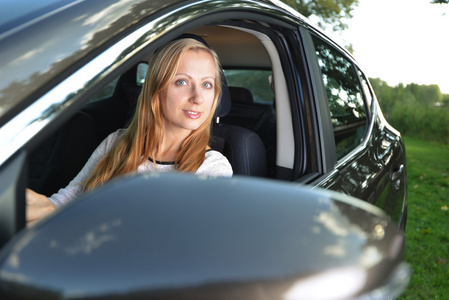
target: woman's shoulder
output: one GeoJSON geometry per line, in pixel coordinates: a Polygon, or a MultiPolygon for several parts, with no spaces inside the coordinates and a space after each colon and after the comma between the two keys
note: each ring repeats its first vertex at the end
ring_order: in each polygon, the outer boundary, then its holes
{"type": "Polygon", "coordinates": [[[210,148],[206,150],[206,160],[208,157],[213,158],[224,157],[225,159],[225,157],[221,152],[214,150],[210,148]]]}
{"type": "Polygon", "coordinates": [[[107,138],[105,138],[113,141],[115,141],[116,140],[123,135],[126,130],[127,129],[121,128],[109,134],[107,138]]]}
{"type": "Polygon", "coordinates": [[[104,144],[105,148],[109,148],[116,144],[119,139],[123,134],[125,131],[125,129],[119,129],[111,133],[103,140],[102,144],[104,144]]]}
{"type": "Polygon", "coordinates": [[[206,151],[205,158],[205,162],[217,162],[221,161],[229,163],[228,159],[220,152],[215,150],[210,149],[206,151]]]}
{"type": "Polygon", "coordinates": [[[232,176],[233,173],[231,165],[228,160],[224,155],[217,151],[211,149],[206,151],[205,159],[203,163],[197,171],[196,174],[202,174],[220,176],[232,176]]]}

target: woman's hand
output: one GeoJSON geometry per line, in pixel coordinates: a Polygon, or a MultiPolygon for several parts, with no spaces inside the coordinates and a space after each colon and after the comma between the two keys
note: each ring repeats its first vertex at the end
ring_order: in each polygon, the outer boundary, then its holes
{"type": "Polygon", "coordinates": [[[29,189],[26,189],[26,205],[27,203],[26,214],[27,226],[33,225],[34,223],[47,216],[56,210],[55,206],[46,196],[37,193],[29,189]]]}

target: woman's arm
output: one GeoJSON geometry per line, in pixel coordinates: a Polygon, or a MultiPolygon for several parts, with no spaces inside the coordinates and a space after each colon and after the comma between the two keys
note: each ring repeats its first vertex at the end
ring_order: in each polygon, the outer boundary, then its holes
{"type": "Polygon", "coordinates": [[[74,179],[69,183],[67,187],[61,189],[56,193],[52,195],[49,199],[56,207],[60,207],[66,204],[82,194],[84,184],[88,178],[89,178],[97,164],[104,156],[113,146],[117,142],[118,138],[123,132],[123,130],[119,130],[109,135],[109,136],[98,146],[82,169],[74,179]]]}
{"type": "Polygon", "coordinates": [[[27,224],[30,225],[54,212],[56,209],[73,200],[82,193],[83,184],[88,178],[99,161],[116,142],[118,138],[123,131],[122,130],[118,130],[107,137],[95,150],[83,168],[73,180],[69,183],[67,187],[61,189],[49,198],[46,196],[29,189],[26,190],[26,216],[27,224]]]}
{"type": "Polygon", "coordinates": [[[29,189],[26,189],[26,203],[27,207],[26,212],[26,217],[27,225],[33,225],[37,221],[47,216],[56,210],[55,206],[45,195],[39,194],[29,189]]]}

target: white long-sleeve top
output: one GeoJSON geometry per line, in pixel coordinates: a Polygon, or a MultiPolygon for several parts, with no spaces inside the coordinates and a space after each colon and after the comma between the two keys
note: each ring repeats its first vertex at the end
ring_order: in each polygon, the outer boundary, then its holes
{"type": "MultiPolygon", "coordinates": [[[[57,207],[63,206],[82,194],[83,184],[89,177],[99,161],[116,143],[121,135],[124,131],[124,129],[120,129],[115,132],[110,134],[95,150],[85,165],[75,178],[69,183],[67,187],[61,189],[56,193],[49,197],[50,201],[57,207]]],[[[217,151],[209,150],[206,153],[204,162],[198,169],[195,174],[200,174],[216,176],[223,176],[230,177],[233,173],[232,168],[227,158],[217,151]]],[[[175,172],[174,163],[157,162],[155,167],[153,162],[148,159],[143,162],[138,168],[136,173],[141,173],[158,172],[160,173],[175,172]]]]}

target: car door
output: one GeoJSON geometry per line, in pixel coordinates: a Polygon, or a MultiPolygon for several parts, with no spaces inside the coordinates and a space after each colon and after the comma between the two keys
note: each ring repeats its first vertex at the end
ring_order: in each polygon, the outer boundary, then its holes
{"type": "Polygon", "coordinates": [[[359,198],[376,205],[386,211],[401,227],[405,228],[406,203],[405,198],[405,156],[403,144],[399,133],[388,124],[383,117],[377,101],[366,77],[350,56],[331,42],[318,34],[303,31],[304,40],[307,44],[309,64],[314,91],[311,98],[312,104],[316,109],[315,121],[308,122],[318,127],[313,131],[319,135],[316,139],[320,149],[318,157],[321,161],[321,175],[310,184],[316,187],[321,187],[338,191],[359,198]]]}
{"type": "Polygon", "coordinates": [[[22,151],[0,166],[0,248],[12,237],[18,232],[25,227],[25,216],[23,213],[25,209],[25,189],[26,167],[25,169],[26,156],[24,151],[22,151]]]}

